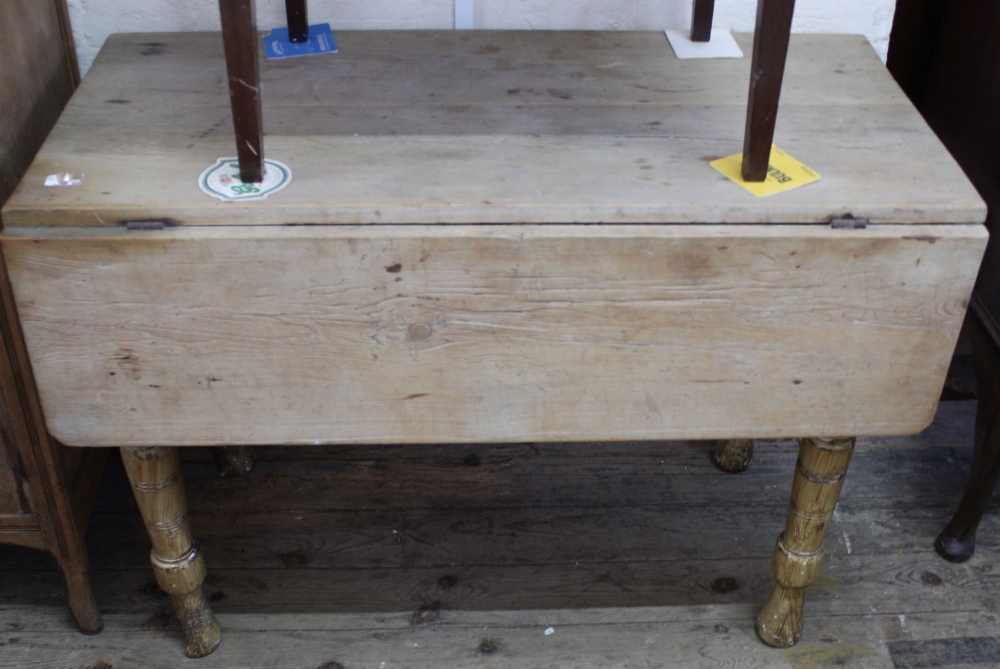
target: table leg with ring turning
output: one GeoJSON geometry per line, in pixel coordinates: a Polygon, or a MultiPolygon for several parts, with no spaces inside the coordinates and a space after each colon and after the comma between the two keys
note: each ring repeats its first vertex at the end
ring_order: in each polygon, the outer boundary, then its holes
{"type": "Polygon", "coordinates": [[[185,636],[186,644],[185,652],[190,657],[201,657],[209,654],[218,646],[220,639],[220,628],[205,598],[201,587],[205,577],[204,561],[193,540],[187,516],[187,507],[181,475],[177,448],[169,447],[121,448],[122,457],[137,502],[152,543],[151,559],[157,583],[170,596],[185,636]]]}
{"type": "Polygon", "coordinates": [[[801,439],[785,531],[779,536],[772,562],[772,567],[776,583],[757,621],[757,630],[761,639],[770,646],[787,647],[795,644],[801,636],[803,628],[803,600],[805,588],[814,582],[823,558],[822,543],[841,490],[855,444],[855,438],[820,439],[816,438],[801,439]]]}

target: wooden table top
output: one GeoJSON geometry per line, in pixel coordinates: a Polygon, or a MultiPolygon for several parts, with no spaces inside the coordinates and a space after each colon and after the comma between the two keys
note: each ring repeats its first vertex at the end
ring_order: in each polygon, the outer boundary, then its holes
{"type": "MultiPolygon", "coordinates": [[[[750,59],[678,61],[662,33],[608,32],[338,32],[339,54],[263,62],[265,153],[293,169],[293,183],[264,201],[225,204],[204,194],[196,184],[200,173],[221,157],[235,155],[221,42],[219,34],[127,34],[112,37],[2,215],[6,226],[118,226],[126,220],[156,218],[186,226],[303,223],[818,223],[848,212],[877,224],[977,223],[985,217],[984,205],[952,159],[895,84],[862,36],[793,36],[775,144],[823,175],[818,183],[770,198],[756,199],[712,169],[708,161],[741,151],[750,59]],[[65,172],[85,174],[80,187],[45,188],[46,175],[65,172]]],[[[747,54],[750,36],[737,36],[747,54]]]]}
{"type": "Polygon", "coordinates": [[[818,183],[758,200],[710,168],[709,160],[741,151],[748,62],[676,60],[661,33],[372,32],[339,34],[341,54],[265,63],[266,153],[294,170],[293,183],[263,202],[223,203],[199,191],[200,173],[234,148],[219,35],[134,35],[113,37],[5,212],[2,246],[48,427],[62,442],[77,446],[479,442],[865,435],[916,432],[931,421],[986,240],[982,202],[861,38],[812,36],[793,39],[776,144],[823,175],[818,183]],[[82,186],[45,188],[47,173],[85,172],[82,186]],[[873,221],[866,229],[835,229],[825,222],[847,212],[873,221]],[[134,231],[120,225],[128,219],[171,219],[167,229],[134,231]]]}

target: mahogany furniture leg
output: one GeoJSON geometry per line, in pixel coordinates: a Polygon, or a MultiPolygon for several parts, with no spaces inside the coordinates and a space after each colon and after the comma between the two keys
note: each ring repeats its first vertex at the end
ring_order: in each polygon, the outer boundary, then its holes
{"type": "Polygon", "coordinates": [[[286,0],[286,12],[289,35],[289,40],[294,43],[302,43],[307,42],[309,38],[308,29],[307,6],[307,0],[286,0]]]}
{"type": "Polygon", "coordinates": [[[254,13],[254,0],[219,0],[225,55],[241,180],[245,183],[260,183],[263,179],[263,129],[256,24],[254,13]]]}
{"type": "Polygon", "coordinates": [[[713,458],[715,463],[720,469],[732,473],[738,473],[746,470],[752,462],[754,445],[753,440],[745,439],[717,440],[713,458]]]}
{"type": "Polygon", "coordinates": [[[975,315],[970,314],[966,319],[967,329],[973,349],[974,366],[978,390],[978,403],[975,429],[973,458],[970,476],[963,498],[953,518],[935,541],[935,548],[942,557],[952,562],[964,562],[974,555],[976,544],[976,532],[988,505],[1000,472],[1000,352],[993,340],[975,315]]]}
{"type": "Polygon", "coordinates": [[[757,620],[757,631],[763,642],[775,647],[788,647],[795,644],[801,636],[803,627],[803,600],[805,588],[816,579],[822,560],[822,543],[842,486],[854,447],[855,438],[822,439],[818,438],[808,438],[800,440],[800,450],[793,482],[792,494],[785,529],[778,539],[772,563],[776,583],[757,620]]]}
{"type": "Polygon", "coordinates": [[[690,38],[692,42],[709,42],[711,39],[715,0],[694,0],[693,6],[692,25],[690,38]]]}
{"type": "Polygon", "coordinates": [[[755,30],[744,144],[742,171],[743,179],[750,182],[762,182],[766,179],[790,35],[795,0],[758,0],[758,6],[755,30]]]}
{"type": "Polygon", "coordinates": [[[220,628],[204,597],[201,587],[205,577],[204,561],[193,540],[187,516],[187,505],[180,471],[178,450],[174,447],[121,448],[123,461],[152,543],[151,560],[157,582],[171,598],[186,639],[186,654],[190,657],[202,657],[212,652],[220,643],[220,628]]]}

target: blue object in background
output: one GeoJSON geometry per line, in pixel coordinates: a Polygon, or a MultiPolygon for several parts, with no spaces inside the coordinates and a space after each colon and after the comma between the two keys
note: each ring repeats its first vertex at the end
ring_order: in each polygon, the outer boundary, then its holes
{"type": "Polygon", "coordinates": [[[330,24],[317,24],[308,26],[309,34],[308,42],[294,43],[289,40],[289,32],[287,28],[274,28],[263,40],[266,59],[277,59],[325,53],[337,53],[337,47],[330,24]]]}

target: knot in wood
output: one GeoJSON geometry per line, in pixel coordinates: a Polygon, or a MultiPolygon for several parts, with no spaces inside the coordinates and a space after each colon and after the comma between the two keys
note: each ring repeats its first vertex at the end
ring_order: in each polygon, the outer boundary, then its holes
{"type": "Polygon", "coordinates": [[[411,324],[407,329],[407,339],[411,341],[422,341],[430,338],[433,333],[433,329],[431,325],[427,323],[418,323],[416,324],[411,324]]]}

